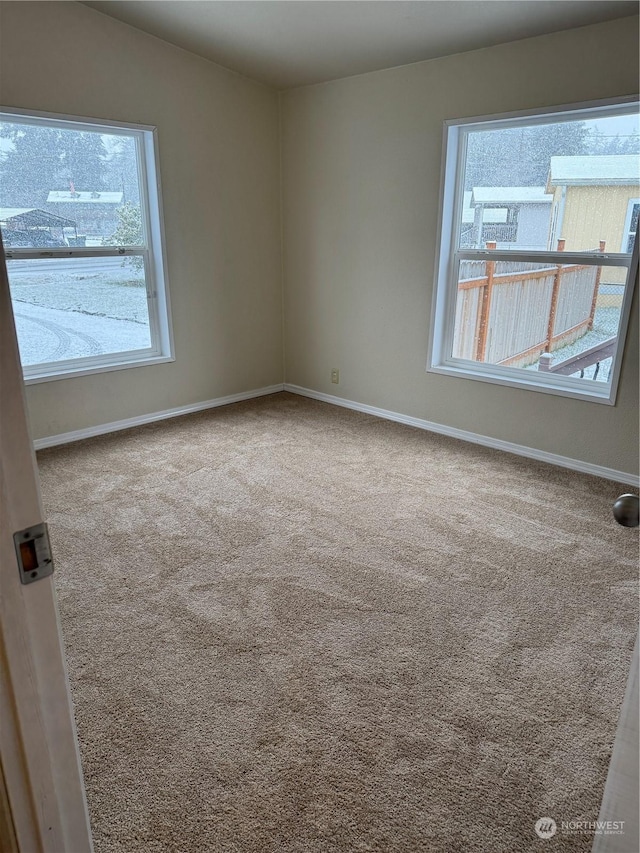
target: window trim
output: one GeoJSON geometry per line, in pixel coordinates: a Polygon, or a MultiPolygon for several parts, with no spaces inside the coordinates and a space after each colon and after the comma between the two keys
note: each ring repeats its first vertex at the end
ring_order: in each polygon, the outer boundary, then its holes
{"type": "Polygon", "coordinates": [[[156,126],[17,108],[0,105],[0,118],[22,124],[43,125],[43,120],[50,127],[94,132],[104,129],[112,129],[135,139],[141,201],[141,208],[145,245],[138,247],[131,246],[81,247],[52,247],[44,251],[17,247],[4,249],[6,261],[50,258],[142,256],[144,260],[150,335],[153,346],[148,348],[23,366],[24,384],[32,384],[154,364],[175,362],[172,318],[167,267],[165,231],[159,164],[158,133],[156,126]]]}
{"type": "Polygon", "coordinates": [[[481,126],[484,130],[514,127],[514,120],[520,119],[529,126],[552,122],[573,121],[586,112],[637,114],[639,95],[628,95],[623,97],[466,118],[445,120],[443,127],[442,157],[435,265],[429,334],[427,372],[457,377],[594,402],[615,405],[633,294],[638,273],[638,242],[636,238],[632,256],[621,252],[592,255],[594,265],[620,266],[628,268],[627,284],[623,298],[618,336],[622,344],[614,358],[609,383],[547,374],[541,376],[531,371],[446,357],[454,329],[455,303],[453,284],[459,259],[485,259],[536,262],[553,262],[553,257],[559,257],[563,263],[587,262],[587,253],[507,250],[463,250],[456,247],[457,225],[461,220],[461,209],[464,199],[464,182],[457,179],[465,172],[466,145],[461,144],[462,135],[481,126]]]}
{"type": "MultiPolygon", "coordinates": [[[[633,216],[633,210],[635,206],[640,206],[640,198],[629,198],[623,231],[623,237],[620,252],[624,251],[624,247],[628,244],[629,237],[631,233],[631,224],[633,216]]],[[[637,239],[638,227],[637,225],[635,234],[637,239]]]]}

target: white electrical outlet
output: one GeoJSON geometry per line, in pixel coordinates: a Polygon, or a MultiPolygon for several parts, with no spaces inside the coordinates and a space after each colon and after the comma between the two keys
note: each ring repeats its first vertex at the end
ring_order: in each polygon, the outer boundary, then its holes
{"type": "Polygon", "coordinates": [[[331,370],[331,382],[334,384],[339,384],[339,369],[335,368],[331,370]]]}

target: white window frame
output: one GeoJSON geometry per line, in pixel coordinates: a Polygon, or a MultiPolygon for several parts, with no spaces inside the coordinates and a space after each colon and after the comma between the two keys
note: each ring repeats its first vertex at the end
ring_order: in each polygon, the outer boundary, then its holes
{"type": "Polygon", "coordinates": [[[115,132],[119,135],[133,137],[136,147],[144,245],[139,247],[130,246],[86,247],[51,247],[44,250],[35,248],[5,247],[9,272],[11,260],[102,257],[142,257],[144,265],[151,345],[147,348],[22,366],[26,385],[122,369],[175,361],[165,247],[162,196],[160,183],[157,128],[153,126],[19,109],[0,106],[0,120],[70,130],[115,132]]]}
{"type": "Polygon", "coordinates": [[[443,133],[443,156],[436,260],[430,331],[428,372],[441,374],[613,405],[615,402],[638,264],[638,239],[631,254],[510,250],[465,250],[457,248],[458,227],[463,203],[466,144],[466,135],[471,131],[500,129],[521,124],[528,126],[552,122],[586,120],[611,115],[638,114],[638,95],[614,99],[531,110],[445,121],[443,133]],[[608,383],[455,358],[452,354],[458,279],[457,272],[460,260],[488,260],[509,261],[617,266],[628,269],[618,334],[618,346],[608,383]]]}
{"type": "Polygon", "coordinates": [[[630,237],[633,232],[637,238],[637,227],[635,232],[631,231],[631,224],[634,206],[640,206],[640,198],[631,198],[628,203],[624,226],[622,243],[620,248],[620,252],[624,252],[627,245],[629,237],[630,237]]]}

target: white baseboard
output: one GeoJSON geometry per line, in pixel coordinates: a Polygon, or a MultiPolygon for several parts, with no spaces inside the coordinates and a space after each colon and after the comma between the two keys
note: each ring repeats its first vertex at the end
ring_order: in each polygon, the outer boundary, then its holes
{"type": "Polygon", "coordinates": [[[285,386],[278,384],[209,400],[174,408],[82,429],[46,437],[34,440],[34,448],[37,450],[68,443],[141,425],[230,404],[283,391],[285,386]]]}
{"type": "Polygon", "coordinates": [[[368,405],[308,389],[285,382],[284,391],[304,396],[422,429],[528,458],[637,487],[640,485],[640,476],[548,452],[437,423],[368,405]]]}
{"type": "Polygon", "coordinates": [[[640,486],[640,477],[621,471],[502,440],[368,405],[286,383],[261,388],[148,414],[46,437],[34,440],[34,448],[38,450],[126,429],[137,426],[271,394],[286,391],[410,426],[525,457],[637,487],[640,486]]]}

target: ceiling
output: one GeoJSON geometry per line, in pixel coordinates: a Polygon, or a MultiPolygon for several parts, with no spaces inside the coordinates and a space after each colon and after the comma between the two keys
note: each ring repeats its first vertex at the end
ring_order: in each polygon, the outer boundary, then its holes
{"type": "Polygon", "coordinates": [[[84,4],[276,89],[283,90],[415,62],[636,14],[639,5],[633,0],[463,0],[262,0],[110,0],[106,2],[88,2],[84,4]]]}

